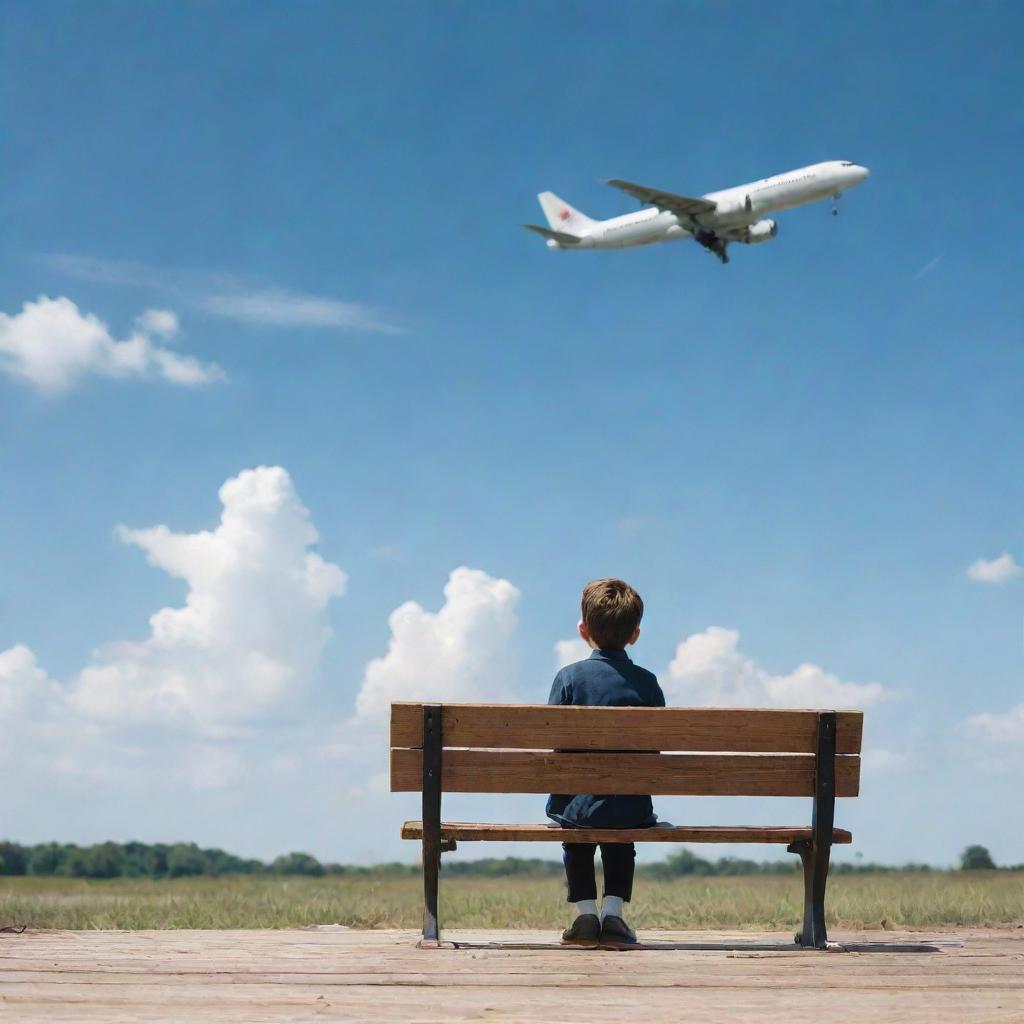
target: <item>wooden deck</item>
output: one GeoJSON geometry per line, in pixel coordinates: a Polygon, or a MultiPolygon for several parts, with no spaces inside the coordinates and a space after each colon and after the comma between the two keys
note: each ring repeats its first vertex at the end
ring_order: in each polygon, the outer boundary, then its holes
{"type": "Polygon", "coordinates": [[[931,934],[876,932],[835,936],[844,943],[915,944],[934,940],[940,951],[800,952],[783,945],[788,935],[649,932],[643,937],[661,943],[732,943],[733,949],[662,948],[621,953],[552,948],[551,933],[456,931],[451,937],[477,945],[451,950],[416,950],[412,932],[315,929],[282,931],[32,932],[0,935],[0,1019],[24,1022],[287,1022],[326,1019],[412,1024],[496,1021],[587,1023],[595,1021],[699,1021],[791,1024],[795,1020],[915,1024],[1024,1022],[1024,930],[931,934]]]}

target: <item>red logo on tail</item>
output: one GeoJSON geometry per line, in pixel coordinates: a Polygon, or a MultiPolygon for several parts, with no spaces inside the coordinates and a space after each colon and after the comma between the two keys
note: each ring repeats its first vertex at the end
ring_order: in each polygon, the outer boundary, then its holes
{"type": "Polygon", "coordinates": [[[571,214],[568,209],[564,209],[560,215],[560,219],[564,222],[570,218],[571,214]]]}

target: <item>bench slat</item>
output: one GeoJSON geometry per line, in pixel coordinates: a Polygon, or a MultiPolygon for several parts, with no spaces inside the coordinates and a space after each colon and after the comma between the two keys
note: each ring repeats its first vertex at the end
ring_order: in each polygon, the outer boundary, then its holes
{"type": "MultiPolygon", "coordinates": [[[[677,826],[666,828],[626,829],[566,829],[556,825],[521,824],[441,823],[441,839],[463,841],[583,842],[593,843],[612,842],[734,843],[770,843],[787,844],[812,838],[812,830],[808,827],[718,826],[677,826]]],[[[406,821],[401,828],[401,839],[416,840],[422,839],[422,821],[406,821]]],[[[848,844],[852,842],[852,833],[836,827],[833,831],[833,844],[848,844]]]]}
{"type": "MultiPolygon", "coordinates": [[[[538,751],[450,749],[443,754],[442,787],[444,792],[499,793],[569,793],[737,796],[813,796],[815,759],[810,755],[787,754],[755,755],[718,754],[580,753],[538,751]]],[[[420,792],[422,783],[422,749],[391,749],[391,792],[420,792]]],[[[845,755],[836,757],[836,797],[855,797],[859,792],[860,757],[845,755]]]]}
{"type": "MultiPolygon", "coordinates": [[[[817,710],[681,708],[656,709],[528,705],[444,704],[441,711],[445,747],[484,747],[514,749],[552,749],[640,751],[702,751],[814,753],[816,738],[817,710]]],[[[422,703],[395,702],[391,707],[391,746],[412,748],[422,745],[422,703]]],[[[837,712],[837,753],[860,753],[864,713],[857,711],[837,712]]]]}

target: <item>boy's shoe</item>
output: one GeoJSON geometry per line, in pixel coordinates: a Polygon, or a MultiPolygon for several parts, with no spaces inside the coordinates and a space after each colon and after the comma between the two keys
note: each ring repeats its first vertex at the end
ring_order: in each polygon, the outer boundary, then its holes
{"type": "Polygon", "coordinates": [[[616,949],[626,949],[633,948],[639,945],[636,935],[621,917],[609,915],[605,917],[601,923],[600,940],[601,947],[616,949]]]}
{"type": "Polygon", "coordinates": [[[589,948],[597,948],[601,935],[601,923],[599,918],[592,914],[584,914],[577,917],[571,926],[563,931],[561,941],[562,945],[579,946],[589,948]]]}

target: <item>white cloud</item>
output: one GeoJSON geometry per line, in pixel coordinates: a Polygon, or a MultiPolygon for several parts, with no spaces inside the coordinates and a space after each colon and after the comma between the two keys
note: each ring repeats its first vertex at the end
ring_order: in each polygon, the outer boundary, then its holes
{"type": "Polygon", "coordinates": [[[930,260],[921,267],[912,275],[911,280],[916,281],[923,278],[934,270],[942,260],[942,254],[930,260]]]}
{"type": "Polygon", "coordinates": [[[175,275],[168,275],[153,267],[134,261],[109,260],[71,254],[49,253],[37,255],[36,260],[51,269],[75,279],[114,286],[152,289],[169,288],[176,291],[175,275]]]}
{"type": "Polygon", "coordinates": [[[224,272],[158,268],[134,261],[119,261],[57,253],[40,255],[36,258],[49,268],[74,278],[117,286],[144,289],[174,295],[188,304],[209,314],[247,324],[394,332],[398,329],[384,321],[377,311],[364,304],[298,292],[270,285],[248,277],[224,272]]]}
{"type": "Polygon", "coordinates": [[[97,730],[91,723],[80,720],[69,705],[66,690],[40,667],[33,652],[27,647],[20,644],[0,652],[0,734],[5,738],[0,747],[0,764],[10,780],[22,772],[28,777],[56,777],[65,783],[101,779],[107,770],[103,762],[110,751],[98,751],[100,757],[88,757],[85,752],[95,749],[97,730]]]}
{"type": "Polygon", "coordinates": [[[153,333],[166,338],[177,331],[177,320],[171,312],[155,310],[146,311],[137,321],[137,329],[125,340],[119,341],[112,336],[107,325],[92,314],[83,314],[73,301],[65,297],[53,299],[43,296],[35,302],[26,302],[21,312],[12,316],[0,312],[0,370],[26,381],[43,391],[56,393],[68,390],[86,376],[93,374],[116,378],[160,376],[176,384],[197,385],[221,378],[224,373],[214,364],[203,365],[192,357],[180,355],[152,341],[153,333]]]}
{"type": "Polygon", "coordinates": [[[892,695],[879,683],[861,684],[843,681],[814,664],[804,663],[788,674],[776,675],[765,669],[738,650],[739,632],[713,626],[703,632],[692,635],[678,645],[675,656],[661,680],[669,704],[708,706],[762,706],[804,708],[819,708],[827,706],[839,708],[865,707],[892,695]]]}
{"type": "Polygon", "coordinates": [[[259,467],[227,481],[218,492],[224,509],[217,529],[191,534],[173,533],[166,525],[140,530],[118,528],[119,538],[145,551],[149,563],[186,582],[190,587],[183,607],[163,608],[150,617],[151,635],[142,642],[113,645],[81,673],[71,700],[88,717],[115,722],[184,723],[212,731],[263,717],[296,698],[312,679],[329,633],[325,610],[330,598],[344,591],[346,574],[310,550],[318,535],[285,470],[279,467],[259,467]]]}
{"type": "Polygon", "coordinates": [[[389,617],[391,636],[387,654],[369,662],[357,700],[358,716],[383,716],[392,700],[495,701],[507,700],[511,692],[513,659],[510,641],[516,627],[519,592],[508,580],[494,578],[482,571],[460,566],[451,573],[444,589],[444,604],[438,612],[430,612],[414,601],[400,605],[389,617]]]}
{"type": "MultiPolygon", "coordinates": [[[[21,644],[0,652],[0,721],[8,723],[16,720],[44,722],[52,719],[55,709],[59,709],[63,702],[63,691],[38,665],[34,653],[27,647],[21,644]]],[[[4,731],[8,741],[18,739],[18,733],[4,731]]],[[[9,742],[0,746],[4,754],[9,753],[9,742]]]]}
{"type": "Polygon", "coordinates": [[[964,731],[973,739],[988,745],[994,744],[1012,746],[1019,746],[1024,750],[1024,702],[1004,713],[984,712],[968,718],[964,724],[964,731]]]}
{"type": "Polygon", "coordinates": [[[913,759],[909,753],[881,748],[865,748],[862,752],[863,769],[866,773],[874,775],[887,775],[901,770],[912,764],[913,759]]]}
{"type": "Polygon", "coordinates": [[[211,314],[254,325],[354,329],[381,331],[395,330],[383,323],[372,310],[360,304],[291,292],[281,289],[265,289],[212,295],[203,299],[199,305],[211,314]]]}
{"type": "Polygon", "coordinates": [[[592,652],[589,646],[579,637],[571,639],[559,641],[554,645],[556,667],[560,669],[570,664],[589,658],[592,652]]]}
{"type": "MultiPolygon", "coordinates": [[[[222,517],[215,530],[181,535],[162,525],[148,530],[118,530],[124,541],[142,548],[150,563],[189,584],[184,606],[159,610],[150,618],[151,634],[142,641],[110,644],[91,665],[61,684],[47,676],[24,644],[0,652],[0,764],[31,779],[59,776],[63,785],[80,786],[103,782],[119,792],[155,779],[177,781],[194,789],[213,789],[244,782],[275,769],[251,740],[273,712],[277,729],[286,728],[284,716],[314,680],[327,636],[326,606],[345,586],[345,573],[310,550],[318,536],[288,474],[277,466],[244,471],[221,487],[222,517]]],[[[268,743],[273,737],[264,727],[261,734],[268,743]]]]}
{"type": "Polygon", "coordinates": [[[178,334],[180,329],[178,317],[171,310],[149,309],[138,317],[136,322],[140,328],[148,333],[169,339],[178,334]]]}
{"type": "Polygon", "coordinates": [[[1006,552],[991,560],[979,559],[972,563],[966,570],[967,577],[974,581],[995,584],[1004,583],[1021,574],[1022,570],[1010,553],[1006,552]]]}

